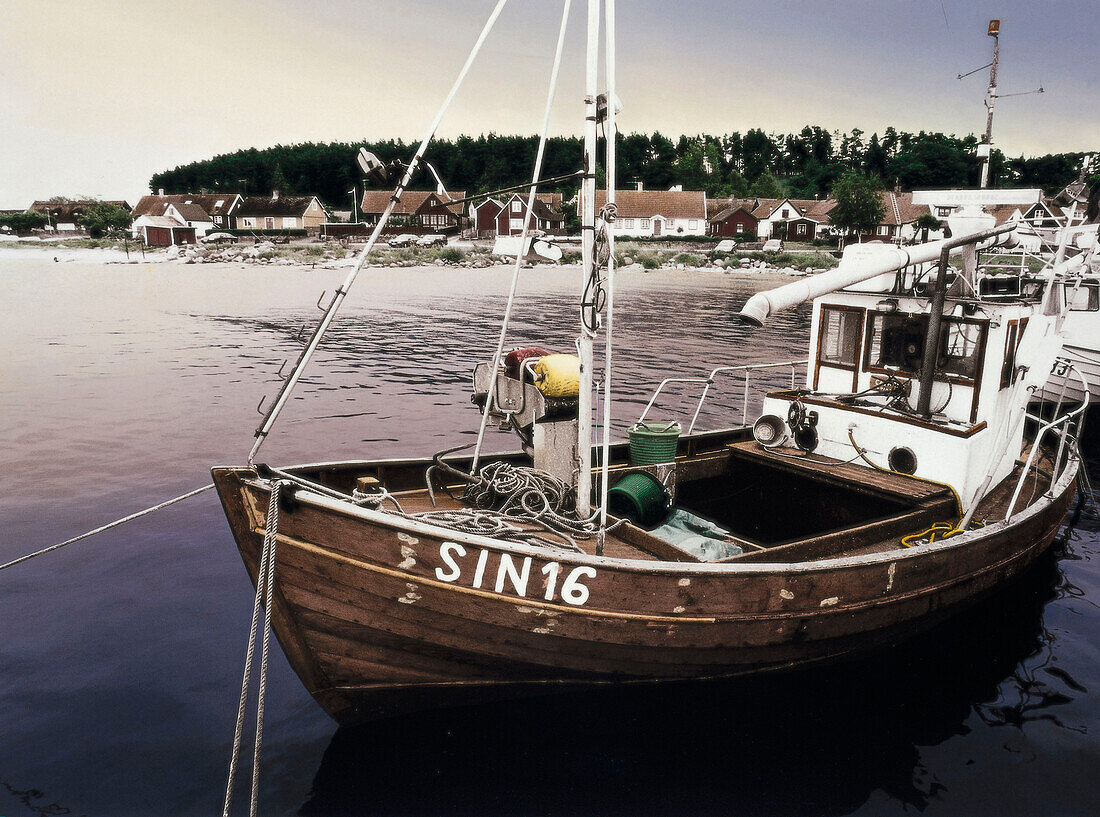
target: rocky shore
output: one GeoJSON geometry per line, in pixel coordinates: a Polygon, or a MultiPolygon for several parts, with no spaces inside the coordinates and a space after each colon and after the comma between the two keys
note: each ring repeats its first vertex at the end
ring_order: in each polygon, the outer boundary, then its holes
{"type": "MultiPolygon", "coordinates": [[[[302,242],[280,246],[268,240],[252,244],[197,245],[173,246],[163,249],[143,249],[139,246],[121,244],[95,247],[21,243],[17,246],[7,245],[1,250],[6,258],[24,254],[28,257],[41,258],[43,254],[52,253],[54,261],[111,264],[171,263],[188,265],[208,263],[329,269],[347,268],[355,264],[361,247],[348,247],[335,242],[302,242]]],[[[734,254],[661,250],[624,243],[623,249],[615,253],[618,269],[647,272],[687,270],[708,270],[721,273],[805,275],[821,272],[836,264],[836,260],[827,255],[781,253],[777,254],[746,253],[734,254]]],[[[383,245],[375,250],[367,266],[374,268],[449,267],[477,269],[512,266],[515,259],[492,255],[488,246],[469,243],[437,248],[389,248],[383,245]]],[[[560,262],[544,262],[549,266],[574,266],[580,263],[580,253],[569,249],[560,262]]]]}

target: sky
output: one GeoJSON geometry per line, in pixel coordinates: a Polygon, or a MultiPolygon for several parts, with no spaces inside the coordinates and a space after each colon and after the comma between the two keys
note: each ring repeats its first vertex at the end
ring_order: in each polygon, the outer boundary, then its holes
{"type": "MultiPolygon", "coordinates": [[[[124,0],[2,0],[0,18],[0,208],[24,208],[37,198],[90,195],[136,202],[154,173],[236,149],[302,142],[422,138],[496,0],[283,0],[168,3],[124,0]]],[[[1010,156],[1100,149],[1100,59],[1095,38],[1100,9],[1093,0],[925,0],[849,2],[818,0],[617,0],[618,95],[622,102],[620,129],[670,135],[743,131],[789,132],[810,124],[841,131],[930,130],[962,135],[984,131],[987,70],[960,81],[955,77],[990,62],[993,46],[985,28],[990,18],[1002,19],[999,92],[1011,95],[1044,87],[1045,94],[1007,97],[997,103],[993,143],[1010,156]]],[[[564,0],[510,0],[438,133],[448,138],[463,134],[539,132],[555,42],[564,0]]],[[[566,58],[551,121],[552,135],[581,132],[586,0],[573,0],[566,58]]]]}

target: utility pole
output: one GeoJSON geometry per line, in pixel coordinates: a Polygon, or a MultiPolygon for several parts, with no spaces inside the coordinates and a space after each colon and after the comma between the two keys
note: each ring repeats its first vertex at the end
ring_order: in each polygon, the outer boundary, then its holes
{"type": "Polygon", "coordinates": [[[997,73],[999,54],[999,20],[995,19],[989,22],[987,33],[994,40],[993,57],[990,67],[990,77],[985,104],[987,109],[987,122],[983,141],[978,150],[978,154],[982,161],[980,188],[984,189],[988,187],[989,174],[991,159],[991,140],[995,101],[997,97],[997,73]]]}

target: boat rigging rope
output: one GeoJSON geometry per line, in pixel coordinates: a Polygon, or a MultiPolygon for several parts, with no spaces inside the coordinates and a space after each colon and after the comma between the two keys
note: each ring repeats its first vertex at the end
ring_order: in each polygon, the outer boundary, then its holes
{"type": "Polygon", "coordinates": [[[520,273],[527,245],[528,232],[533,220],[534,204],[542,170],[551,112],[557,88],[571,1],[565,0],[549,85],[543,121],[535,159],[531,185],[529,189],[516,259],[498,341],[489,373],[489,388],[481,418],[471,466],[471,473],[477,469],[488,419],[496,396],[496,375],[502,358],[520,273]]]}
{"type": "Polygon", "coordinates": [[[233,791],[240,753],[246,702],[251,680],[251,675],[261,604],[263,600],[264,615],[259,683],[258,689],[250,807],[250,817],[256,817],[258,805],[259,765],[262,736],[272,610],[274,569],[278,531],[278,512],[282,481],[275,480],[271,487],[262,552],[256,578],[256,590],[229,769],[222,817],[229,817],[231,811],[233,791]]]}
{"type": "Polygon", "coordinates": [[[204,492],[214,487],[212,483],[174,498],[129,515],[64,541],[22,556],[0,565],[0,571],[37,557],[53,551],[118,526],[126,522],[139,518],[204,492]]]}

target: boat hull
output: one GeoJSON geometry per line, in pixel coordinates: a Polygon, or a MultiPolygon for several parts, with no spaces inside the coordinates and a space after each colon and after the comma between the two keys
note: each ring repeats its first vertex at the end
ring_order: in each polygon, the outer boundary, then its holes
{"type": "Polygon", "coordinates": [[[1079,374],[1073,373],[1064,374],[1057,371],[1051,374],[1040,393],[1041,399],[1049,401],[1056,401],[1060,398],[1067,403],[1082,403],[1085,399],[1085,393],[1081,382],[1082,378],[1087,382],[1089,390],[1089,402],[1094,403],[1100,400],[1100,351],[1067,344],[1063,348],[1062,355],[1071,361],[1079,374]]]}
{"type": "MultiPolygon", "coordinates": [[[[293,668],[320,705],[341,724],[423,709],[581,686],[728,677],[838,658],[854,651],[894,643],[945,618],[1015,576],[1050,545],[1073,498],[1071,474],[1054,486],[1053,495],[1018,514],[1011,525],[1000,523],[940,543],[863,556],[782,564],[680,563],[616,559],[524,546],[435,528],[413,520],[359,508],[302,490],[280,510],[273,627],[293,668]]],[[[215,480],[246,567],[255,583],[268,497],[266,486],[244,469],[214,469],[215,480]]]]}

